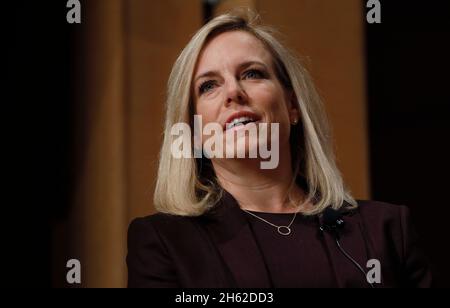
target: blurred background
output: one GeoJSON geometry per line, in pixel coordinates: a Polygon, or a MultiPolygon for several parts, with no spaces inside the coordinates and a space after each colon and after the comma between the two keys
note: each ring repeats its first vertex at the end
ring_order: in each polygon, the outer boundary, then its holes
{"type": "Polygon", "coordinates": [[[162,132],[166,81],[175,59],[194,33],[210,18],[236,7],[251,7],[261,14],[263,22],[276,27],[284,36],[285,42],[303,58],[325,103],[333,129],[338,163],[347,184],[357,199],[371,199],[406,205],[410,208],[424,248],[432,263],[437,286],[448,286],[450,252],[446,248],[447,226],[450,213],[448,197],[448,122],[450,54],[449,37],[450,10],[445,1],[427,1],[418,6],[409,1],[381,1],[381,24],[369,24],[366,19],[368,1],[360,0],[209,0],[81,0],[81,24],[67,24],[67,0],[31,1],[19,0],[5,8],[8,81],[5,94],[5,131],[13,143],[8,152],[17,163],[5,163],[11,170],[6,189],[13,201],[5,203],[3,231],[6,259],[2,264],[12,273],[6,284],[64,287],[125,287],[127,276],[125,260],[127,226],[133,218],[154,213],[152,199],[162,132]],[[69,285],[66,281],[66,261],[74,258],[81,261],[81,285],[69,285]]]}

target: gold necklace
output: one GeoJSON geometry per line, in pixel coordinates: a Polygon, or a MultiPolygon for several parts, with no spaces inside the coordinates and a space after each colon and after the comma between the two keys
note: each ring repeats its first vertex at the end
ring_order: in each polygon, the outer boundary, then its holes
{"type": "Polygon", "coordinates": [[[286,236],[290,235],[292,230],[291,231],[291,226],[295,219],[297,215],[298,211],[295,212],[293,217],[289,224],[287,226],[285,225],[281,225],[279,226],[272,223],[252,213],[247,210],[243,209],[242,210],[253,216],[270,225],[276,228],[278,233],[281,235],[286,236]]]}

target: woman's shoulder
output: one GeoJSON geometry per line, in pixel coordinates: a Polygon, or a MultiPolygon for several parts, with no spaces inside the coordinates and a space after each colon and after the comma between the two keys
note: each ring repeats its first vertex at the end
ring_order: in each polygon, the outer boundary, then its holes
{"type": "Polygon", "coordinates": [[[358,205],[366,207],[377,207],[382,208],[386,210],[392,210],[392,209],[404,206],[404,205],[382,201],[376,200],[365,200],[359,199],[355,201],[357,201],[358,205]]]}
{"type": "Polygon", "coordinates": [[[410,224],[411,218],[410,212],[409,208],[405,205],[372,200],[357,200],[358,206],[355,213],[357,213],[366,224],[374,226],[380,226],[395,225],[402,228],[406,227],[406,225],[410,224]]]}
{"type": "Polygon", "coordinates": [[[183,230],[189,230],[195,227],[193,223],[194,218],[192,217],[157,212],[150,215],[134,218],[130,223],[128,229],[130,233],[148,233],[145,231],[157,231],[158,233],[171,234],[171,233],[178,234],[183,230]]]}
{"type": "Polygon", "coordinates": [[[358,205],[357,210],[358,211],[363,214],[379,215],[384,216],[388,216],[397,215],[401,212],[408,211],[408,207],[406,205],[374,200],[356,200],[358,205]]]}
{"type": "Polygon", "coordinates": [[[190,217],[178,215],[174,215],[160,212],[155,212],[157,213],[150,214],[145,216],[137,217],[132,220],[130,224],[155,224],[173,222],[179,221],[181,222],[189,220],[190,217]]]}
{"type": "Polygon", "coordinates": [[[385,216],[400,215],[398,213],[410,211],[406,205],[400,204],[390,203],[382,201],[372,200],[356,200],[358,204],[358,211],[364,214],[378,215],[385,216]]]}

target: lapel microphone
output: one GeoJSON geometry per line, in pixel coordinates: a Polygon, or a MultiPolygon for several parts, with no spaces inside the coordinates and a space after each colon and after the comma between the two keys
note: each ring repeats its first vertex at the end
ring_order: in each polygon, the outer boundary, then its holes
{"type": "Polygon", "coordinates": [[[335,237],[335,238],[339,239],[339,231],[345,226],[345,222],[342,218],[342,214],[338,211],[330,207],[328,207],[324,210],[323,215],[323,225],[320,226],[320,231],[324,232],[326,231],[332,233],[335,237]]]}
{"type": "Polygon", "coordinates": [[[372,287],[370,288],[375,288],[374,284],[367,280],[367,274],[358,262],[353,258],[344,250],[339,241],[340,237],[340,230],[345,226],[345,222],[342,218],[342,213],[328,206],[324,211],[322,215],[323,223],[319,228],[322,233],[327,232],[331,233],[333,236],[336,244],[339,250],[364,276],[364,280],[372,287]]]}

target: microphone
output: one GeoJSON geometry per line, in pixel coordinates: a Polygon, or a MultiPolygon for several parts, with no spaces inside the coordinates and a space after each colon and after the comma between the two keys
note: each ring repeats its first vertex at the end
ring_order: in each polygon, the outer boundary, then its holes
{"type": "Polygon", "coordinates": [[[322,216],[323,220],[323,224],[319,228],[322,233],[327,232],[331,233],[334,236],[335,242],[340,252],[364,275],[365,280],[372,288],[376,288],[373,284],[367,280],[367,274],[357,261],[353,258],[344,250],[339,241],[340,237],[339,231],[345,226],[345,222],[342,218],[342,214],[337,210],[330,207],[327,207],[323,212],[322,216]]]}
{"type": "Polygon", "coordinates": [[[338,211],[330,207],[328,207],[324,210],[323,215],[323,225],[320,226],[320,229],[322,232],[326,231],[330,232],[334,234],[336,238],[339,238],[339,230],[343,228],[345,226],[345,222],[342,218],[342,214],[338,211]]]}

